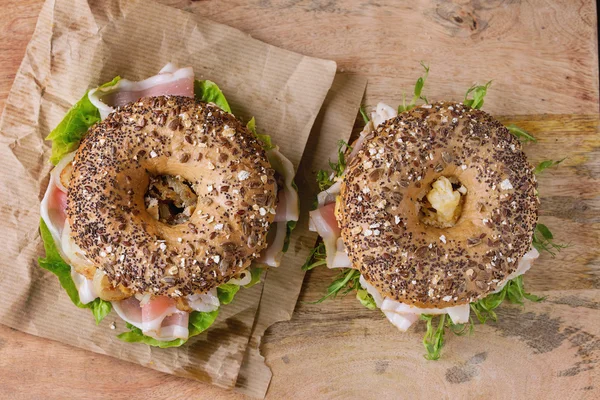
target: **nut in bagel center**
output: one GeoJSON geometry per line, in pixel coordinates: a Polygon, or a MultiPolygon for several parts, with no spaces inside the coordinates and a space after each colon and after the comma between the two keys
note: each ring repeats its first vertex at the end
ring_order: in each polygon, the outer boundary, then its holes
{"type": "Polygon", "coordinates": [[[460,218],[467,193],[467,189],[455,176],[440,176],[431,183],[428,189],[419,201],[420,208],[419,217],[420,221],[425,224],[439,228],[448,228],[454,226],[460,218]]]}

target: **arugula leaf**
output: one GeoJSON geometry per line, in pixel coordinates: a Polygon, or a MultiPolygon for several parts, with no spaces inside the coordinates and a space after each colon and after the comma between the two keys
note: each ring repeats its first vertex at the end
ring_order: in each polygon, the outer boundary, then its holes
{"type": "Polygon", "coordinates": [[[556,166],[563,162],[565,158],[562,159],[557,161],[551,160],[546,160],[541,162],[536,166],[534,170],[533,169],[534,174],[539,174],[545,170],[552,167],[556,166]]]}
{"type": "Polygon", "coordinates": [[[421,60],[421,66],[425,69],[425,74],[417,79],[413,93],[413,97],[411,101],[407,106],[405,96],[403,92],[403,101],[402,105],[398,106],[398,113],[399,113],[413,109],[416,105],[416,102],[420,99],[428,103],[427,98],[422,95],[422,91],[429,72],[429,67],[421,60]]]}
{"type": "Polygon", "coordinates": [[[43,268],[51,272],[57,276],[61,285],[73,303],[80,308],[87,308],[91,309],[97,325],[103,320],[105,316],[109,314],[112,309],[112,304],[99,298],[96,299],[92,302],[85,304],[81,303],[77,289],[71,275],[71,267],[64,261],[60,255],[49,230],[43,219],[40,219],[40,229],[41,237],[43,241],[46,254],[45,258],[38,258],[38,264],[43,268]]]}
{"type": "Polygon", "coordinates": [[[474,109],[479,109],[483,106],[484,102],[484,98],[490,85],[491,85],[492,81],[488,81],[485,85],[474,85],[467,90],[465,97],[464,104],[474,109]],[[474,99],[467,99],[472,94],[474,99]]]}
{"type": "Polygon", "coordinates": [[[511,134],[512,134],[523,143],[533,142],[537,142],[537,139],[532,135],[526,131],[520,128],[513,124],[507,126],[507,128],[511,134]]]}
{"type": "Polygon", "coordinates": [[[440,315],[437,327],[434,328],[433,323],[435,316],[431,315],[426,315],[422,314],[419,319],[426,321],[426,333],[423,339],[423,344],[427,352],[425,358],[429,360],[439,360],[444,341],[445,329],[446,314],[440,315]]]}
{"type": "Polygon", "coordinates": [[[326,265],[326,252],[324,243],[320,240],[318,244],[312,249],[304,265],[301,267],[303,271],[307,271],[321,265],[326,265]]]}
{"type": "Polygon", "coordinates": [[[532,244],[539,252],[545,251],[549,253],[553,258],[556,256],[556,252],[560,252],[564,248],[570,247],[568,245],[558,244],[553,241],[554,238],[548,227],[544,224],[538,223],[534,231],[532,244]]]}
{"type": "Polygon", "coordinates": [[[362,117],[365,124],[369,124],[367,123],[370,122],[370,119],[364,108],[364,106],[360,106],[359,109],[359,111],[362,117]]]}
{"type": "Polygon", "coordinates": [[[196,99],[200,101],[213,103],[226,112],[231,113],[231,109],[223,93],[217,85],[217,84],[209,80],[194,80],[194,94],[196,99]]]}
{"type": "Polygon", "coordinates": [[[332,178],[334,175],[334,173],[325,171],[326,170],[319,170],[317,173],[317,177],[316,177],[319,188],[320,191],[324,191],[330,187],[335,183],[332,178]]]}
{"type": "Polygon", "coordinates": [[[345,171],[346,165],[345,155],[347,151],[350,152],[352,151],[352,147],[348,145],[348,143],[341,139],[338,143],[338,162],[336,163],[329,161],[329,166],[334,172],[336,177],[342,176],[344,171],[345,171]]]}
{"type": "Polygon", "coordinates": [[[444,344],[444,340],[446,329],[448,329],[457,336],[462,336],[473,333],[473,324],[472,319],[469,324],[454,324],[449,316],[445,314],[439,315],[431,315],[423,314],[419,316],[421,320],[426,321],[426,333],[422,341],[427,352],[424,357],[429,360],[438,360],[441,355],[441,351],[444,344]],[[439,320],[437,325],[434,329],[434,320],[439,320]]]}
{"type": "Polygon", "coordinates": [[[241,286],[234,284],[221,284],[217,289],[217,293],[220,303],[225,305],[230,303],[233,299],[235,295],[239,290],[241,286]]]}
{"type": "MultiPolygon", "coordinates": [[[[507,284],[498,292],[491,294],[482,299],[470,304],[471,309],[481,324],[485,324],[490,319],[497,321],[497,315],[495,311],[505,300],[511,303],[516,304],[523,305],[525,299],[535,302],[543,301],[546,297],[540,297],[526,292],[524,288],[523,279],[523,275],[521,275],[505,283],[507,284]]],[[[424,346],[426,350],[425,358],[429,360],[435,360],[439,359],[444,342],[445,329],[449,329],[454,335],[462,336],[468,333],[472,334],[475,326],[471,318],[468,324],[454,324],[446,314],[441,315],[420,315],[421,320],[427,321],[427,329],[423,341],[424,346]],[[438,324],[434,329],[434,319],[438,319],[438,324]]]]}
{"type": "Polygon", "coordinates": [[[322,302],[329,298],[336,298],[338,294],[345,295],[356,289],[359,284],[360,272],[357,270],[349,268],[344,268],[338,275],[335,280],[331,283],[327,289],[327,294],[320,299],[309,304],[317,304],[322,302]]]}
{"type": "MultiPolygon", "coordinates": [[[[53,131],[44,139],[52,141],[52,154],[50,160],[52,164],[56,165],[64,155],[75,150],[78,146],[80,141],[87,132],[90,127],[100,120],[100,115],[99,111],[91,102],[88,97],[88,90],[83,97],[71,107],[63,119],[53,131]]],[[[118,75],[111,81],[100,86],[102,88],[113,86],[121,79],[118,75]]]]}
{"type": "Polygon", "coordinates": [[[345,154],[352,151],[352,147],[348,145],[349,144],[341,139],[338,143],[338,159],[337,163],[329,161],[329,166],[333,172],[329,172],[325,170],[318,170],[316,178],[320,191],[324,191],[330,187],[335,183],[334,178],[342,176],[345,170],[346,166],[345,154]]]}
{"type": "MultiPolygon", "coordinates": [[[[178,347],[184,344],[188,340],[181,339],[177,339],[170,341],[159,341],[143,334],[140,329],[128,323],[126,323],[127,328],[131,330],[117,335],[117,338],[125,342],[136,343],[144,343],[154,347],[165,348],[178,347]]],[[[217,310],[210,312],[199,312],[195,311],[190,314],[188,326],[190,338],[196,336],[210,327],[218,316],[219,310],[217,310]]]]}
{"type": "Polygon", "coordinates": [[[286,225],[286,235],[284,240],[284,244],[282,250],[283,253],[286,253],[288,251],[289,247],[291,234],[292,232],[295,228],[297,224],[297,221],[288,221],[286,225]]]}

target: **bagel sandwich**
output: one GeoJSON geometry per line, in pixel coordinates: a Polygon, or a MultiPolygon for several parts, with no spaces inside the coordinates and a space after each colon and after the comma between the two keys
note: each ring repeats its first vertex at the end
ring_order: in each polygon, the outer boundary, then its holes
{"type": "Polygon", "coordinates": [[[292,164],[271,141],[270,136],[257,134],[254,118],[244,124],[234,116],[222,92],[214,82],[196,80],[192,67],[180,68],[168,63],[157,75],[138,82],[118,78],[87,92],[46,139],[53,141],[51,161],[54,165],[41,206],[40,230],[47,256],[39,259],[39,265],[57,275],[62,286],[77,307],[91,309],[98,325],[113,309],[128,329],[117,336],[122,340],[162,347],[179,346],[208,328],[216,319],[221,306],[229,303],[240,288],[257,284],[264,268],[279,266],[299,214],[298,196],[292,164]]]}
{"type": "Polygon", "coordinates": [[[396,109],[380,102],[369,115],[363,112],[366,126],[351,146],[341,142],[333,172],[319,171],[318,179],[322,192],[318,194],[316,209],[310,212],[311,228],[320,234],[320,242],[305,265],[306,270],[322,265],[342,270],[323,299],[355,291],[360,303],[371,309],[380,309],[390,322],[404,332],[420,319],[427,322],[427,331],[424,341],[428,359],[439,359],[446,328],[460,335],[473,330],[471,311],[481,323],[497,318],[494,310],[505,300],[522,305],[524,299],[539,301],[540,297],[524,292],[523,274],[530,269],[540,250],[560,249],[545,226],[538,223],[539,201],[534,167],[528,161],[519,138],[534,137],[515,127],[508,128],[480,109],[489,85],[471,87],[462,102],[446,101],[430,102],[420,94],[429,71],[426,67],[426,74],[417,81],[413,101],[396,109]],[[415,104],[421,98],[425,104],[415,104]]]}

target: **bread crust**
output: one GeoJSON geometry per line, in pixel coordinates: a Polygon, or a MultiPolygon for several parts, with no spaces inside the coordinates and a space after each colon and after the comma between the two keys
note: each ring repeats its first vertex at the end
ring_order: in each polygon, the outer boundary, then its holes
{"type": "Polygon", "coordinates": [[[190,98],[161,96],[142,99],[121,108],[91,128],[79,147],[75,158],[67,202],[67,217],[71,226],[73,240],[86,252],[86,256],[107,275],[112,285],[134,293],[178,297],[196,293],[204,293],[226,281],[248,267],[266,245],[266,236],[275,213],[277,193],[274,173],[260,144],[252,133],[233,116],[214,105],[196,101],[190,98]],[[147,213],[144,202],[150,174],[179,176],[188,181],[199,198],[196,209],[187,222],[176,225],[169,225],[158,221],[147,213]]]}
{"type": "Polygon", "coordinates": [[[338,216],[343,240],[353,265],[382,295],[407,304],[423,308],[443,308],[475,301],[495,291],[508,275],[516,270],[519,260],[530,248],[538,214],[539,200],[536,194],[536,180],[519,141],[499,122],[483,111],[472,109],[460,103],[439,102],[413,109],[381,124],[364,143],[360,151],[348,164],[341,187],[341,199],[338,216]],[[467,188],[461,216],[453,227],[437,228],[420,222],[419,213],[422,199],[439,176],[454,177],[467,188]]]}

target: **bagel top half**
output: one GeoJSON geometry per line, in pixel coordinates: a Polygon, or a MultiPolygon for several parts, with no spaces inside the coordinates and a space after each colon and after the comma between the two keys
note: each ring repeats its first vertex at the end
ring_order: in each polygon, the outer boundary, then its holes
{"type": "Polygon", "coordinates": [[[71,226],[73,239],[91,261],[106,274],[112,285],[136,293],[176,297],[205,292],[225,282],[248,267],[266,245],[266,235],[275,213],[277,192],[273,171],[259,142],[235,117],[212,104],[201,103],[191,98],[162,96],[142,99],[121,108],[90,129],[76,153],[67,201],[67,217],[71,226]],[[170,225],[156,220],[146,210],[144,198],[151,176],[170,175],[187,181],[197,196],[197,204],[193,213],[185,223],[170,225]]]}
{"type": "Polygon", "coordinates": [[[337,216],[341,229],[341,235],[354,268],[385,297],[422,308],[443,308],[472,302],[495,291],[508,275],[516,270],[519,260],[531,248],[533,232],[536,224],[539,202],[536,193],[536,180],[519,141],[499,122],[486,113],[460,104],[440,102],[415,108],[379,125],[364,142],[360,152],[348,163],[341,187],[341,197],[337,207],[337,216]],[[435,211],[427,199],[435,182],[444,178],[462,191],[457,219],[446,224],[430,223],[435,211]]]}

